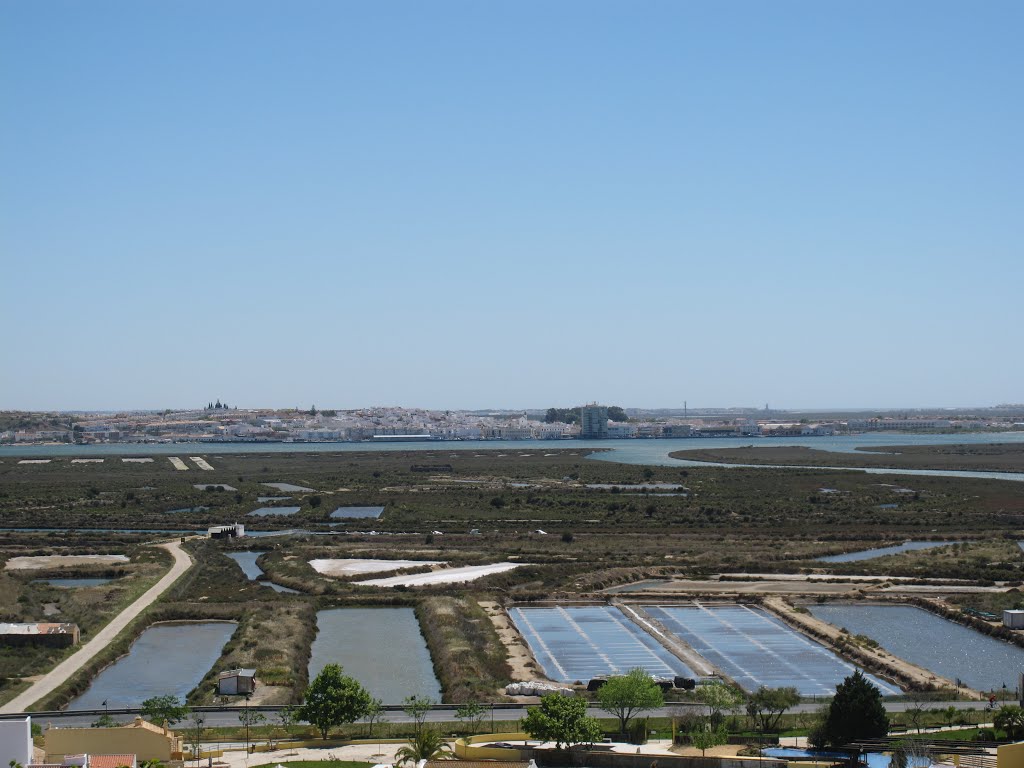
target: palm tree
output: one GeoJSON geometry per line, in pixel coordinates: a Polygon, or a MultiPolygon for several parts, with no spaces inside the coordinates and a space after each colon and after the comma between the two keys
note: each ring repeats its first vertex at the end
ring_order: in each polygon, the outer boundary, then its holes
{"type": "Polygon", "coordinates": [[[410,739],[409,744],[396,751],[397,765],[403,765],[407,763],[415,764],[422,760],[452,759],[452,750],[437,731],[428,728],[424,728],[410,739]]]}

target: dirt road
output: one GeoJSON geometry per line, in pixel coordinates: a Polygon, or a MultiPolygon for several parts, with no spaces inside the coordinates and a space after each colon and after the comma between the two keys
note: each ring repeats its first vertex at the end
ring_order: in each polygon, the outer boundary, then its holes
{"type": "Polygon", "coordinates": [[[180,542],[176,541],[159,545],[171,553],[174,559],[171,569],[153,586],[106,625],[90,640],[71,656],[64,660],[25,691],[0,708],[0,714],[24,712],[28,707],[51,693],[112,642],[117,635],[146,608],[156,601],[193,563],[192,559],[181,547],[180,542]]]}

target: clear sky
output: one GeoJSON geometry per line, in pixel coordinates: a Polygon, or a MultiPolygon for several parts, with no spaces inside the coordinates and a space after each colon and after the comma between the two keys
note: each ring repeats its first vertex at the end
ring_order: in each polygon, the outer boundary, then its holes
{"type": "Polygon", "coordinates": [[[944,406],[1024,402],[1024,2],[749,0],[437,2],[231,0],[103,1],[1,0],[0,5],[0,327],[3,333],[0,408],[118,408],[194,406],[219,398],[243,406],[545,407],[594,400],[639,407],[762,405],[777,407],[944,406]]]}

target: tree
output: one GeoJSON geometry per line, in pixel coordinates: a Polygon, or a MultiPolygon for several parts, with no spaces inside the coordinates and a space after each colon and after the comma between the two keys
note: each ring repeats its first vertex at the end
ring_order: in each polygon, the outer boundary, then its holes
{"type": "Polygon", "coordinates": [[[286,705],[277,711],[277,723],[285,739],[288,735],[288,729],[297,721],[297,708],[293,705],[286,705]]]}
{"type": "Polygon", "coordinates": [[[402,765],[406,763],[416,764],[423,760],[438,760],[449,759],[452,754],[451,748],[437,731],[427,728],[416,733],[410,740],[408,745],[401,748],[395,753],[397,760],[396,765],[402,765]]]}
{"type": "Polygon", "coordinates": [[[248,708],[248,705],[239,713],[238,718],[241,725],[245,727],[246,731],[246,743],[248,749],[249,737],[249,732],[250,728],[254,728],[267,719],[260,711],[248,708]]]}
{"type": "Polygon", "coordinates": [[[303,705],[298,709],[298,717],[310,723],[320,731],[322,738],[326,740],[331,728],[354,722],[365,715],[371,701],[369,693],[354,679],[343,674],[342,666],[328,663],[311,683],[305,693],[303,705]]]}
{"type": "Polygon", "coordinates": [[[583,698],[567,697],[556,694],[549,694],[542,697],[539,706],[530,708],[524,718],[520,722],[522,730],[535,739],[556,742],[556,749],[561,749],[563,744],[567,746],[583,743],[592,743],[601,739],[601,729],[597,720],[586,715],[587,703],[583,698]]]}
{"type": "Polygon", "coordinates": [[[596,691],[600,708],[616,717],[619,722],[619,733],[625,735],[630,721],[636,714],[663,706],[664,698],[661,688],[655,684],[652,677],[642,668],[635,668],[623,676],[612,677],[596,691]]]}
{"type": "Polygon", "coordinates": [[[97,720],[91,723],[91,728],[102,728],[117,727],[117,721],[111,716],[108,713],[104,712],[97,720]]]}
{"type": "Polygon", "coordinates": [[[1024,737],[1024,709],[1016,705],[1003,705],[996,713],[993,719],[993,723],[996,728],[1005,732],[1008,738],[1012,740],[1018,740],[1024,737]]]}
{"type": "Polygon", "coordinates": [[[770,688],[762,686],[750,697],[747,706],[747,712],[755,722],[759,730],[763,732],[770,732],[776,729],[783,714],[789,709],[799,703],[800,696],[797,690],[792,687],[770,688]]]}
{"type": "Polygon", "coordinates": [[[629,418],[624,409],[618,406],[609,406],[607,411],[608,415],[608,419],[614,422],[628,422],[629,418]]]}
{"type": "Polygon", "coordinates": [[[887,735],[889,723],[881,698],[880,690],[866,678],[861,671],[857,670],[837,686],[836,693],[827,710],[821,731],[821,737],[825,744],[835,747],[840,747],[852,741],[863,739],[881,738],[887,735]]]}
{"type": "Polygon", "coordinates": [[[724,726],[712,727],[710,723],[699,725],[688,733],[688,737],[691,743],[695,748],[700,749],[703,757],[707,749],[727,743],[728,736],[724,726]]]}
{"type": "Polygon", "coordinates": [[[481,722],[486,712],[485,708],[480,704],[476,702],[468,702],[459,706],[456,710],[455,715],[457,719],[471,723],[471,732],[474,734],[479,731],[481,722]]]}
{"type": "Polygon", "coordinates": [[[423,724],[427,715],[436,702],[432,698],[413,695],[403,700],[403,711],[414,720],[415,733],[419,734],[422,729],[423,724]]]}
{"type": "Polygon", "coordinates": [[[372,698],[363,717],[368,726],[367,735],[372,738],[374,722],[378,722],[382,719],[384,712],[382,700],[378,698],[372,698]]]}
{"type": "Polygon", "coordinates": [[[712,726],[717,727],[724,720],[723,712],[730,712],[736,710],[741,704],[743,700],[742,695],[730,686],[720,682],[713,682],[698,687],[695,692],[696,699],[708,707],[712,726]]]}
{"type": "Polygon", "coordinates": [[[164,723],[171,726],[187,717],[190,711],[188,707],[179,701],[175,695],[163,695],[149,698],[141,703],[141,714],[143,718],[155,724],[160,725],[164,723]]]}

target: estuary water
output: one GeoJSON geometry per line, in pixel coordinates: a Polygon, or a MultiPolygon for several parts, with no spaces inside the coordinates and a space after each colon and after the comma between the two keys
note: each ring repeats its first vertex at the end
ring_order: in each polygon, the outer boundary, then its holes
{"type": "MultiPolygon", "coordinates": [[[[513,463],[522,450],[566,450],[593,459],[630,464],[668,466],[744,466],[672,459],[668,454],[674,451],[721,448],[798,446],[839,453],[856,453],[859,447],[882,447],[904,445],[928,445],[1024,443],[1024,432],[948,434],[872,433],[826,437],[762,438],[700,438],[580,440],[470,441],[428,441],[412,443],[207,443],[68,445],[0,445],[0,457],[44,456],[49,457],[113,456],[130,452],[134,455],[175,455],[190,451],[207,455],[225,454],[310,452],[315,453],[347,452],[364,453],[404,451],[427,451],[450,454],[468,451],[509,451],[506,458],[513,463]]],[[[874,474],[885,474],[993,478],[1024,482],[1024,473],[936,470],[831,467],[822,469],[849,469],[874,474]]]]}
{"type": "Polygon", "coordinates": [[[312,646],[308,673],[311,680],[329,663],[341,664],[347,674],[356,678],[373,696],[382,700],[384,704],[400,704],[406,697],[414,695],[440,700],[440,685],[434,673],[431,658],[413,609],[402,608],[343,608],[323,610],[317,614],[318,634],[312,646]]]}
{"type": "Polygon", "coordinates": [[[222,650],[236,628],[234,622],[203,622],[201,623],[161,624],[146,629],[133,644],[128,654],[100,672],[88,689],[68,706],[68,710],[102,709],[105,700],[109,709],[138,707],[148,698],[161,695],[173,695],[183,700],[188,692],[198,684],[220,656],[222,650]]]}

